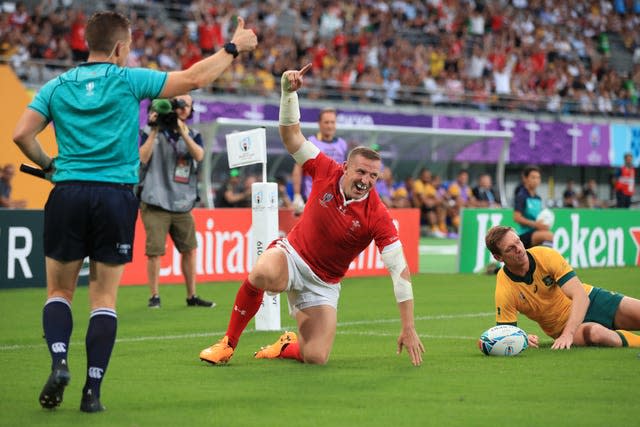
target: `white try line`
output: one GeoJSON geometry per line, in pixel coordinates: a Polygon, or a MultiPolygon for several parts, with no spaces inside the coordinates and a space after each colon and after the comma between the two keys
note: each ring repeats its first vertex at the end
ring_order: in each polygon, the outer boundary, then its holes
{"type": "MultiPolygon", "coordinates": [[[[149,341],[190,339],[195,338],[220,337],[224,335],[227,331],[216,331],[212,332],[170,335],[146,336],[126,338],[118,338],[115,343],[132,343],[149,341]]],[[[426,316],[416,316],[414,320],[446,320],[451,319],[476,318],[494,316],[494,312],[484,312],[480,313],[446,314],[426,316]]],[[[400,318],[394,319],[379,319],[344,322],[339,322],[337,326],[339,328],[352,326],[381,324],[400,323],[400,318]]],[[[43,347],[43,343],[33,344],[0,345],[0,351],[9,351],[31,349],[35,349],[43,347]]],[[[337,334],[342,335],[392,336],[396,336],[397,334],[373,331],[343,331],[338,329],[337,334]]],[[[452,336],[419,334],[420,338],[439,339],[475,339],[478,337],[458,336],[452,336]]],[[[295,325],[287,325],[280,331],[297,329],[295,325]]],[[[71,342],[73,346],[82,345],[84,341],[71,342]]],[[[249,334],[263,331],[247,330],[243,334],[249,334]]]]}

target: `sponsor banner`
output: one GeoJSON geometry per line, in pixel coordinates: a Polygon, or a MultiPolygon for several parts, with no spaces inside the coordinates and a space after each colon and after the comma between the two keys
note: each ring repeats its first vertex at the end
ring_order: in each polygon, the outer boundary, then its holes
{"type": "MultiPolygon", "coordinates": [[[[482,117],[460,117],[440,116],[436,121],[439,128],[460,129],[477,129],[480,133],[484,130],[510,130],[515,134],[510,144],[509,159],[511,163],[523,163],[577,165],[608,166],[610,145],[609,126],[593,124],[552,122],[530,120],[516,120],[482,117]]],[[[462,149],[456,156],[455,160],[461,162],[467,161],[492,163],[498,160],[503,141],[498,139],[489,139],[472,144],[462,149]]]]}
{"type": "MultiPolygon", "coordinates": [[[[429,115],[419,114],[414,114],[392,113],[373,111],[353,110],[344,109],[340,108],[337,112],[336,122],[339,130],[341,125],[392,125],[416,127],[433,127],[433,117],[429,115]]],[[[301,121],[306,122],[317,122],[321,108],[312,108],[300,107],[301,121]]],[[[264,105],[264,120],[279,120],[279,105],[264,105]]]]}
{"type": "MultiPolygon", "coordinates": [[[[514,134],[508,157],[511,163],[526,163],[589,166],[618,166],[622,164],[622,155],[626,152],[632,152],[636,160],[640,163],[640,126],[625,124],[597,124],[590,121],[562,121],[508,118],[496,116],[450,116],[359,110],[349,110],[339,109],[337,116],[338,129],[343,125],[388,125],[451,129],[489,130],[511,130],[514,134]]],[[[195,99],[193,123],[202,125],[212,123],[219,117],[255,120],[278,120],[278,104],[221,102],[195,99]]],[[[491,139],[480,141],[463,148],[455,157],[455,161],[464,162],[495,163],[498,159],[502,144],[501,140],[491,139]]],[[[320,108],[301,107],[301,120],[305,122],[316,122],[320,108]]],[[[142,102],[140,116],[141,124],[146,124],[147,102],[142,102]]]]}
{"type": "Polygon", "coordinates": [[[24,286],[45,286],[46,282],[43,242],[43,212],[39,210],[16,210],[0,209],[0,288],[10,288],[24,286]]]}
{"type": "MultiPolygon", "coordinates": [[[[251,209],[193,209],[198,245],[196,261],[197,282],[244,280],[251,267],[251,209]]],[[[418,271],[419,217],[419,211],[415,209],[395,209],[390,211],[392,217],[398,227],[409,267],[413,273],[418,271]]],[[[133,263],[127,264],[121,283],[125,285],[146,284],[145,230],[138,217],[134,247],[133,263]]],[[[373,243],[351,263],[348,276],[371,276],[387,274],[378,251],[373,243]]],[[[166,253],[161,259],[160,283],[180,283],[184,281],[180,267],[180,256],[169,237],[166,244],[166,253]]],[[[292,211],[280,210],[279,215],[280,235],[284,235],[297,223],[297,218],[292,211]]]]}
{"type": "MultiPolygon", "coordinates": [[[[636,210],[612,209],[554,209],[555,216],[553,245],[567,260],[574,268],[640,266],[640,216],[636,210]]],[[[461,230],[459,242],[458,261],[459,271],[464,273],[481,272],[488,263],[494,261],[484,244],[487,231],[494,225],[514,226],[512,209],[463,209],[461,216],[461,230]]]]}

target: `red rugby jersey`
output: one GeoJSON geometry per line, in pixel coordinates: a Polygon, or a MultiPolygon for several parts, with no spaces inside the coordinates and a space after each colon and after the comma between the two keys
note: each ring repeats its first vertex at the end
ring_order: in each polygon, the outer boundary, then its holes
{"type": "Polygon", "coordinates": [[[287,236],[290,243],[318,276],[327,283],[337,283],[344,277],[352,260],[356,257],[374,240],[379,250],[395,243],[400,245],[398,232],[386,207],[382,202],[374,187],[364,199],[346,201],[340,187],[343,170],[342,166],[321,152],[316,158],[306,161],[303,166],[303,171],[313,177],[313,186],[302,216],[300,220],[287,236]]]}

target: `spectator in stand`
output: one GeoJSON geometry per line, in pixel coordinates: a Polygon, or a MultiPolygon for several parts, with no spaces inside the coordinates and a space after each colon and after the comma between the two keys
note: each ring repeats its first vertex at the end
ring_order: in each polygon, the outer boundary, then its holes
{"type": "Polygon", "coordinates": [[[568,208],[575,208],[579,206],[578,197],[576,192],[574,189],[574,182],[571,178],[567,182],[566,187],[563,193],[563,207],[568,208]]]}
{"type": "Polygon", "coordinates": [[[287,188],[288,180],[287,176],[283,175],[279,175],[276,177],[276,181],[278,188],[278,207],[281,209],[293,209],[293,204],[291,199],[289,196],[287,188]]]}
{"type": "Polygon", "coordinates": [[[408,208],[412,207],[411,203],[411,199],[404,180],[398,182],[394,182],[392,192],[391,198],[393,206],[397,208],[408,208]]]}
{"type": "MultiPolygon", "coordinates": [[[[637,78],[627,79],[605,65],[608,60],[602,53],[613,54],[617,48],[609,42],[612,33],[619,34],[628,48],[633,52],[635,12],[629,6],[625,15],[614,14],[610,3],[572,2],[570,10],[551,2],[530,2],[518,0],[519,5],[502,9],[491,2],[461,8],[458,2],[397,2],[390,6],[383,2],[366,2],[355,9],[348,1],[332,5],[327,9],[312,9],[297,5],[253,1],[245,2],[242,12],[252,17],[263,30],[260,50],[230,82],[219,80],[211,90],[219,91],[238,86],[245,93],[264,95],[270,91],[261,85],[269,73],[276,76],[305,56],[313,56],[315,76],[307,79],[309,97],[330,99],[336,96],[376,103],[428,103],[446,103],[445,83],[457,85],[460,79],[466,88],[464,99],[471,99],[478,108],[506,108],[533,111],[576,112],[612,115],[638,115],[637,78]],[[419,29],[427,37],[439,37],[438,47],[414,48],[403,36],[406,28],[419,29]],[[289,28],[305,28],[300,41],[279,37],[277,33],[289,28]],[[420,91],[421,83],[428,93],[417,96],[396,96],[420,91]],[[587,89],[570,86],[584,79],[587,89]],[[397,78],[390,79],[387,70],[397,70],[397,78]],[[508,74],[510,58],[516,58],[514,68],[508,74]],[[574,25],[575,16],[585,17],[580,25],[574,25]],[[449,79],[442,77],[446,68],[449,79]]],[[[76,57],[84,56],[83,22],[73,25],[79,12],[72,8],[55,8],[56,2],[44,2],[29,14],[28,2],[17,2],[15,13],[0,13],[0,40],[17,37],[25,40],[14,50],[22,54],[14,58],[16,74],[27,80],[42,80],[48,74],[31,71],[37,67],[23,59],[29,45],[34,59],[58,58],[59,40],[69,40],[76,57]]],[[[144,56],[134,52],[130,65],[172,69],[190,61],[196,51],[179,40],[180,35],[153,16],[155,8],[142,9],[155,2],[124,1],[120,6],[126,8],[134,2],[137,7],[129,9],[134,25],[132,37],[136,46],[140,37],[144,42],[144,56]]],[[[193,19],[186,13],[169,11],[170,18],[189,28],[189,34],[197,37],[191,41],[206,51],[219,47],[232,26],[231,2],[227,1],[208,7],[195,2],[193,19]]]]}
{"type": "Polygon", "coordinates": [[[435,173],[432,177],[432,184],[435,189],[436,207],[436,214],[438,229],[442,234],[447,235],[449,231],[449,227],[451,224],[453,202],[449,199],[448,188],[449,183],[443,182],[441,176],[435,173]]]}
{"type": "Polygon", "coordinates": [[[479,176],[477,186],[473,188],[472,193],[475,200],[475,205],[479,207],[485,207],[492,208],[501,206],[500,199],[493,187],[491,175],[487,173],[484,173],[479,176]]]}
{"type": "Polygon", "coordinates": [[[603,207],[603,201],[599,200],[597,188],[597,184],[595,179],[591,178],[587,182],[585,186],[582,191],[580,198],[584,207],[591,208],[599,208],[603,207]]]}
{"type": "Polygon", "coordinates": [[[9,16],[9,23],[11,27],[15,30],[20,30],[25,27],[29,19],[29,13],[25,4],[23,1],[20,1],[15,4],[15,9],[9,16]]]}
{"type": "Polygon", "coordinates": [[[439,204],[436,194],[436,190],[432,184],[432,174],[429,169],[423,168],[420,172],[418,179],[414,181],[413,188],[413,205],[421,210],[421,228],[424,229],[424,234],[431,235],[438,237],[446,237],[446,233],[438,228],[438,217],[437,212],[439,204]]]}
{"type": "Polygon", "coordinates": [[[73,55],[73,61],[77,63],[86,61],[89,55],[89,50],[85,40],[86,21],[86,17],[83,12],[78,10],[79,11],[72,11],[74,18],[71,24],[69,42],[73,55]]]}
{"type": "Polygon", "coordinates": [[[393,197],[399,201],[398,203],[402,204],[405,207],[417,207],[413,205],[413,186],[415,181],[413,176],[408,175],[405,179],[399,182],[394,186],[394,190],[393,197]]]}
{"type": "Polygon", "coordinates": [[[631,201],[634,194],[635,188],[636,171],[633,165],[633,157],[631,153],[626,153],[624,156],[624,164],[619,168],[616,171],[613,183],[616,197],[616,208],[629,208],[631,205],[631,201]]]}
{"type": "Polygon", "coordinates": [[[20,209],[25,208],[27,204],[26,200],[16,200],[11,198],[12,188],[11,182],[15,174],[15,168],[13,164],[6,164],[0,171],[0,208],[20,209]]]}
{"type": "Polygon", "coordinates": [[[214,52],[224,44],[224,39],[222,35],[222,29],[220,24],[216,18],[212,14],[208,9],[196,15],[199,18],[197,22],[198,26],[197,27],[199,46],[205,56],[214,52]]]}
{"type": "Polygon", "coordinates": [[[251,188],[247,191],[244,183],[241,181],[239,169],[231,169],[229,173],[229,178],[219,189],[216,196],[216,207],[223,208],[245,207],[250,204],[251,196],[251,188]]]}
{"type": "Polygon", "coordinates": [[[381,175],[377,182],[375,187],[378,194],[380,198],[386,207],[389,208],[395,207],[393,204],[392,194],[393,192],[393,174],[390,168],[386,167],[381,171],[381,175]]]}
{"type": "Polygon", "coordinates": [[[451,224],[454,230],[454,233],[457,233],[460,225],[460,213],[463,208],[470,207],[475,205],[475,197],[474,197],[471,189],[468,184],[469,176],[467,169],[461,169],[458,173],[455,181],[450,184],[448,188],[448,194],[451,200],[454,202],[452,211],[451,224]]]}

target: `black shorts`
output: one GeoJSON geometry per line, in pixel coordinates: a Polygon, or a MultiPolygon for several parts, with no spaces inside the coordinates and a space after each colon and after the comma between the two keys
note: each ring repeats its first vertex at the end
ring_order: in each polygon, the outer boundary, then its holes
{"type": "Polygon", "coordinates": [[[57,183],[51,192],[45,206],[44,225],[44,248],[46,256],[59,261],[70,261],[82,259],[88,256],[95,261],[114,264],[123,264],[132,261],[134,235],[139,203],[130,185],[73,181],[57,183]]]}
{"type": "Polygon", "coordinates": [[[535,230],[530,230],[532,231],[529,231],[519,235],[519,237],[523,244],[525,248],[526,249],[531,248],[532,242],[532,236],[535,230]]]}
{"type": "Polygon", "coordinates": [[[631,199],[632,199],[630,195],[626,195],[620,192],[616,192],[616,207],[619,208],[629,208],[631,205],[631,199]]]}

